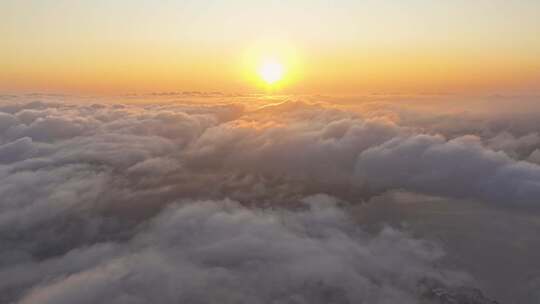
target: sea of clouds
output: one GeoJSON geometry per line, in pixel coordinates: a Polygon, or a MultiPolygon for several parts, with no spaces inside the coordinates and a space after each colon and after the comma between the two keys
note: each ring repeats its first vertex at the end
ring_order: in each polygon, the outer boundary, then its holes
{"type": "Polygon", "coordinates": [[[496,97],[474,103],[456,102],[454,97],[414,100],[403,95],[393,100],[379,96],[355,100],[289,97],[269,102],[255,96],[247,98],[220,96],[168,96],[167,100],[152,96],[116,101],[44,96],[3,96],[0,102],[0,303],[417,303],[422,296],[421,283],[427,279],[443,286],[475,286],[500,299],[519,299],[520,303],[534,303],[539,299],[540,273],[530,266],[540,265],[532,256],[540,253],[540,115],[537,99],[529,97],[518,101],[496,97]],[[510,257],[524,262],[493,272],[493,265],[510,257]],[[476,208],[465,215],[460,212],[476,208]]]}

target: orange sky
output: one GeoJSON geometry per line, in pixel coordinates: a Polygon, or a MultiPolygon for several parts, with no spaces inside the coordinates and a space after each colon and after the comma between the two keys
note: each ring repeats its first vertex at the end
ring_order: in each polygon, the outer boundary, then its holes
{"type": "Polygon", "coordinates": [[[260,80],[256,72],[257,64],[269,56],[279,58],[287,69],[286,77],[272,90],[287,93],[315,93],[348,94],[371,92],[431,93],[437,92],[478,93],[540,93],[540,2],[531,0],[504,1],[500,0],[456,1],[451,2],[419,0],[399,1],[342,1],[302,0],[286,2],[270,1],[168,1],[160,4],[150,1],[69,1],[65,0],[23,1],[6,0],[0,3],[0,31],[4,44],[0,51],[0,90],[8,92],[42,92],[115,93],[190,90],[236,92],[260,92],[268,89],[260,80]]]}

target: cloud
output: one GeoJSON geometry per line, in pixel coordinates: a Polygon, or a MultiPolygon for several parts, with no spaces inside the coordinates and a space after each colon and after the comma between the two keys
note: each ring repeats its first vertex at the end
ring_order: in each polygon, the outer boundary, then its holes
{"type": "Polygon", "coordinates": [[[420,235],[424,238],[437,240],[445,249],[446,255],[442,264],[449,265],[459,265],[459,269],[466,269],[478,282],[482,282],[482,290],[502,303],[535,303],[538,299],[537,286],[540,276],[540,263],[536,257],[540,251],[540,243],[537,232],[540,227],[537,212],[523,212],[510,208],[505,208],[474,201],[424,195],[400,191],[392,191],[374,197],[366,204],[355,205],[350,213],[358,221],[365,231],[378,231],[383,224],[398,227],[404,226],[414,235],[420,235]]]}
{"type": "Polygon", "coordinates": [[[521,136],[517,137],[508,132],[503,132],[498,134],[494,137],[488,140],[488,146],[492,149],[498,151],[504,151],[508,155],[512,157],[517,159],[521,159],[525,158],[531,154],[536,148],[540,147],[540,137],[538,133],[531,133],[521,136]]]}
{"type": "Polygon", "coordinates": [[[377,303],[416,303],[419,296],[417,282],[425,277],[451,284],[467,282],[467,276],[457,272],[438,269],[432,265],[444,254],[440,248],[428,242],[411,238],[406,234],[387,227],[374,237],[359,230],[343,210],[336,207],[335,199],[326,196],[306,197],[307,208],[299,211],[250,209],[231,201],[202,201],[171,205],[144,227],[127,243],[99,244],[69,252],[65,256],[39,263],[26,263],[0,271],[0,277],[9,277],[13,288],[38,281],[43,277],[53,275],[56,279],[43,282],[22,296],[19,303],[146,303],[150,302],[169,303],[187,302],[214,303],[351,303],[367,301],[377,303]]]}
{"type": "Polygon", "coordinates": [[[425,119],[425,112],[386,106],[368,106],[360,113],[345,106],[292,100],[260,107],[234,99],[218,101],[213,97],[211,103],[196,102],[109,104],[10,101],[0,107],[0,295],[0,302],[87,303],[211,302],[217,299],[230,302],[323,303],[331,302],[416,303],[418,299],[418,282],[427,277],[448,285],[470,283],[470,277],[438,265],[446,252],[435,243],[413,237],[396,227],[368,233],[360,229],[351,217],[347,205],[361,203],[387,191],[403,189],[413,193],[480,201],[484,204],[537,209],[540,192],[540,167],[535,162],[537,143],[531,123],[523,123],[521,128],[488,127],[501,119],[499,115],[469,124],[466,132],[460,129],[455,116],[450,115],[444,128],[425,119]]]}
{"type": "Polygon", "coordinates": [[[540,165],[540,149],[537,149],[533,151],[528,158],[528,161],[535,163],[540,165]]]}
{"type": "Polygon", "coordinates": [[[400,188],[421,192],[450,197],[482,199],[489,202],[497,202],[503,204],[536,204],[540,193],[540,167],[534,164],[514,161],[503,153],[494,152],[483,147],[477,137],[467,136],[448,141],[439,136],[416,135],[411,137],[393,139],[380,146],[371,148],[360,154],[356,167],[357,177],[360,183],[370,187],[395,189],[400,188]]]}

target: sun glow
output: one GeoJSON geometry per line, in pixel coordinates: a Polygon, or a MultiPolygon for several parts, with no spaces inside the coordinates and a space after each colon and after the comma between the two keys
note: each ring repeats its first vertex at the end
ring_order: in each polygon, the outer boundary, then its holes
{"type": "Polygon", "coordinates": [[[299,49],[284,41],[271,40],[263,41],[253,42],[251,46],[246,48],[239,61],[241,65],[240,70],[245,82],[249,87],[266,94],[276,94],[294,88],[302,77],[304,71],[299,49]]]}
{"type": "Polygon", "coordinates": [[[279,81],[283,78],[285,71],[283,65],[278,61],[274,59],[268,59],[263,62],[259,68],[259,74],[262,79],[268,84],[273,84],[279,81]]]}

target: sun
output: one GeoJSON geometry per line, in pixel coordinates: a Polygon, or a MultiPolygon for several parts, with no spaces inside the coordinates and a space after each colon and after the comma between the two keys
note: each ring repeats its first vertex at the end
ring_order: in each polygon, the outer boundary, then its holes
{"type": "Polygon", "coordinates": [[[261,64],[258,71],[260,76],[266,83],[270,85],[275,83],[279,81],[283,78],[285,72],[284,67],[278,60],[274,59],[266,59],[261,64]]]}

